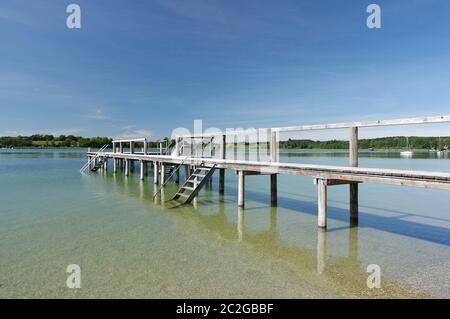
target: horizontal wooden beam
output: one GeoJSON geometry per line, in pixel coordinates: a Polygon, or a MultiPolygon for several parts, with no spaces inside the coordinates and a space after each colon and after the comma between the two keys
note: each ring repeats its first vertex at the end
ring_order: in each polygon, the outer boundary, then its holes
{"type": "Polygon", "coordinates": [[[233,130],[220,132],[208,133],[196,135],[181,135],[177,138],[204,138],[223,135],[229,136],[240,135],[249,135],[270,130],[277,132],[302,131],[332,129],[339,129],[355,127],[368,127],[387,126],[410,125],[441,123],[446,123],[450,122],[450,115],[440,115],[438,116],[433,116],[409,118],[385,120],[362,121],[325,124],[306,125],[270,128],[256,128],[233,130]]]}
{"type": "Polygon", "coordinates": [[[145,142],[148,140],[145,138],[140,138],[136,139],[127,139],[117,140],[113,140],[112,143],[121,143],[138,142],[145,142]]]}
{"type": "MultiPolygon", "coordinates": [[[[161,155],[147,155],[116,153],[103,153],[103,155],[112,158],[116,158],[136,160],[143,160],[177,164],[183,163],[189,165],[198,165],[202,164],[211,166],[215,164],[217,168],[256,172],[267,174],[284,174],[306,176],[310,176],[314,178],[344,180],[354,182],[368,182],[404,186],[408,186],[443,189],[450,190],[450,173],[444,172],[416,171],[389,169],[333,166],[294,163],[262,162],[234,160],[224,160],[208,158],[196,158],[176,157],[161,155]]],[[[87,154],[90,155],[96,155],[95,151],[87,154]]]]}
{"type": "MultiPolygon", "coordinates": [[[[332,179],[326,179],[325,182],[326,185],[329,186],[345,185],[359,183],[363,183],[361,182],[357,182],[348,180],[332,179]]],[[[314,184],[318,184],[318,178],[314,179],[314,184]]]]}
{"type": "Polygon", "coordinates": [[[441,116],[436,116],[422,117],[401,119],[385,120],[381,120],[353,122],[349,122],[330,124],[308,125],[294,126],[274,128],[272,130],[279,132],[298,131],[315,130],[334,129],[338,129],[356,127],[367,127],[386,126],[409,125],[425,124],[436,123],[443,123],[450,122],[450,115],[443,115],[441,116]]]}

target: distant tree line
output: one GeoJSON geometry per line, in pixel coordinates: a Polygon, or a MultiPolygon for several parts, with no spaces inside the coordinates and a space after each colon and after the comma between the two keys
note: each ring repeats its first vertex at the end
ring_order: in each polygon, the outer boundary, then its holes
{"type": "MultiPolygon", "coordinates": [[[[112,139],[108,137],[95,137],[87,138],[79,136],[69,135],[61,135],[57,136],[51,135],[35,134],[30,136],[4,137],[0,137],[0,148],[55,148],[85,148],[90,147],[95,148],[99,148],[108,143],[111,143],[112,139]]],[[[157,142],[149,142],[149,148],[155,148],[158,146],[157,142]]],[[[170,142],[167,137],[163,139],[170,142]]]]}
{"type": "MultiPolygon", "coordinates": [[[[280,142],[280,148],[291,149],[348,149],[349,145],[349,141],[339,140],[317,141],[306,139],[288,139],[290,140],[280,142]]],[[[407,138],[404,136],[398,136],[396,137],[390,137],[367,139],[361,139],[357,142],[360,149],[403,149],[407,148],[407,138]]],[[[413,149],[444,149],[450,147],[450,137],[424,137],[413,136],[408,137],[409,143],[409,147],[413,149]]]]}
{"type": "Polygon", "coordinates": [[[4,147],[8,148],[13,147],[29,147],[44,148],[51,147],[49,148],[72,147],[89,147],[98,148],[112,141],[109,137],[96,137],[86,138],[79,136],[67,135],[58,135],[60,136],[47,135],[35,134],[30,136],[4,137],[0,137],[0,147],[4,147]]]}

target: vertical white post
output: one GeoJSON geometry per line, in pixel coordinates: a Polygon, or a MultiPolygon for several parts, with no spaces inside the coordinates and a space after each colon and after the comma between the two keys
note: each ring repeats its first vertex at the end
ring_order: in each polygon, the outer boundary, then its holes
{"type": "Polygon", "coordinates": [[[327,181],[324,179],[319,179],[317,180],[318,190],[318,226],[321,228],[326,228],[327,226],[327,181]]]}
{"type": "Polygon", "coordinates": [[[278,157],[277,137],[277,132],[270,129],[270,161],[272,162],[276,162],[278,157]]]}
{"type": "Polygon", "coordinates": [[[270,175],[271,185],[271,205],[274,206],[277,204],[277,174],[272,174],[270,175]]]}
{"type": "Polygon", "coordinates": [[[118,161],[115,157],[113,160],[113,172],[116,173],[117,173],[118,169],[117,167],[118,165],[118,161]]]}
{"type": "Polygon", "coordinates": [[[161,184],[164,184],[165,180],[165,164],[163,163],[160,164],[160,169],[161,173],[160,180],[161,184]]]}
{"type": "Polygon", "coordinates": [[[125,161],[125,176],[129,176],[130,168],[130,162],[127,158],[125,161]]]}
{"type": "Polygon", "coordinates": [[[148,151],[148,144],[146,139],[144,139],[144,148],[143,152],[144,150],[144,155],[147,155],[148,151]]]}
{"type": "MultiPolygon", "coordinates": [[[[221,137],[220,142],[220,155],[219,153],[220,159],[225,160],[226,156],[226,136],[224,133],[221,137]]],[[[225,169],[221,168],[219,171],[219,193],[223,194],[224,193],[225,177],[225,169]]]]}
{"type": "Polygon", "coordinates": [[[190,176],[189,165],[184,164],[184,168],[185,182],[190,176]]]}
{"type": "Polygon", "coordinates": [[[154,175],[154,184],[158,184],[158,163],[156,162],[155,161],[153,165],[154,175]]]}
{"type": "Polygon", "coordinates": [[[122,142],[119,142],[119,152],[122,153],[123,153],[123,146],[122,142]]]}
{"type": "Polygon", "coordinates": [[[145,170],[144,165],[145,165],[144,161],[141,160],[140,163],[140,180],[144,180],[145,172],[145,170]]]}
{"type": "Polygon", "coordinates": [[[238,170],[238,207],[244,207],[245,201],[245,176],[244,171],[240,170],[239,172],[238,170]]]}
{"type": "MultiPolygon", "coordinates": [[[[355,227],[358,223],[358,183],[350,183],[349,187],[350,199],[350,224],[355,227]]],[[[351,127],[350,130],[350,140],[349,147],[350,167],[358,167],[358,127],[351,127]]]]}

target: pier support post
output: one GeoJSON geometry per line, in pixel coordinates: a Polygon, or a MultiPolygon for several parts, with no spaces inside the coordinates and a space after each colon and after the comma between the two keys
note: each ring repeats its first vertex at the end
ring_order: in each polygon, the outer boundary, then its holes
{"type": "MultiPolygon", "coordinates": [[[[225,184],[225,169],[221,168],[219,171],[219,192],[220,194],[224,194],[225,184]]],[[[220,159],[224,160],[226,156],[226,135],[222,135],[220,141],[220,159]]]]}
{"type": "Polygon", "coordinates": [[[154,179],[154,184],[158,184],[158,163],[156,162],[155,161],[153,165],[154,179]]]}
{"type": "MultiPolygon", "coordinates": [[[[350,201],[350,225],[355,227],[358,223],[358,183],[350,183],[349,187],[350,201]]],[[[349,147],[350,167],[358,167],[358,127],[350,127],[350,142],[349,147]]]]}
{"type": "Polygon", "coordinates": [[[175,176],[175,183],[176,183],[178,184],[180,180],[180,170],[176,167],[173,169],[176,169],[175,176]]]}
{"type": "Polygon", "coordinates": [[[115,158],[113,160],[113,172],[116,173],[117,173],[118,160],[115,158]]]}
{"type": "Polygon", "coordinates": [[[108,159],[109,158],[105,157],[104,158],[103,168],[105,172],[108,170],[108,159]]]}
{"type": "Polygon", "coordinates": [[[271,193],[271,204],[272,206],[276,206],[277,204],[277,174],[272,174],[270,175],[271,193]]]}
{"type": "Polygon", "coordinates": [[[318,190],[318,227],[322,228],[326,228],[327,226],[327,181],[324,179],[319,179],[317,180],[318,190]]]}
{"type": "Polygon", "coordinates": [[[140,163],[140,180],[144,180],[145,172],[145,162],[141,160],[140,163]]]}
{"type": "Polygon", "coordinates": [[[126,159],[125,162],[125,176],[129,176],[130,168],[130,160],[126,159]]]}
{"type": "Polygon", "coordinates": [[[190,176],[190,174],[189,165],[186,165],[185,163],[184,168],[185,182],[190,176]]]}
{"type": "Polygon", "coordinates": [[[244,171],[240,170],[239,172],[238,170],[238,207],[244,207],[245,201],[245,175],[244,171]]]}
{"type": "Polygon", "coordinates": [[[160,164],[160,169],[161,173],[160,180],[161,184],[164,184],[165,180],[165,164],[163,163],[160,164]]]}

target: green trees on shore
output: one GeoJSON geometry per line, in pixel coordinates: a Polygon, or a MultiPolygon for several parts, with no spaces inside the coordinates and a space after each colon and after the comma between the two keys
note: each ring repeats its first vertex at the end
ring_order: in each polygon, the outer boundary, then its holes
{"type": "MultiPolygon", "coordinates": [[[[306,140],[298,140],[288,139],[290,140],[280,142],[280,148],[293,149],[348,149],[349,145],[349,141],[339,140],[322,141],[306,140]]],[[[367,139],[360,139],[358,143],[360,149],[405,149],[407,145],[406,138],[405,136],[399,136],[395,137],[390,137],[367,139]]],[[[427,137],[411,136],[409,139],[410,148],[415,149],[443,149],[450,146],[450,137],[427,137]]]]}
{"type": "Polygon", "coordinates": [[[8,148],[13,147],[29,147],[44,148],[48,147],[52,148],[71,147],[90,147],[97,148],[102,146],[112,141],[107,137],[100,137],[84,138],[79,136],[67,135],[61,135],[56,137],[52,135],[47,135],[35,134],[30,136],[4,137],[0,137],[0,147],[4,147],[8,148]]]}
{"type": "MultiPolygon", "coordinates": [[[[4,137],[0,137],[0,148],[18,147],[29,148],[51,148],[74,147],[88,147],[99,148],[113,140],[107,137],[96,137],[86,138],[78,136],[68,135],[62,135],[58,136],[35,134],[30,136],[4,137]]],[[[321,141],[305,139],[300,140],[292,139],[280,142],[280,148],[289,149],[348,149],[350,142],[343,140],[337,140],[321,141]]],[[[359,140],[359,149],[405,149],[407,144],[405,135],[404,136],[390,137],[367,139],[363,139],[359,140]]],[[[427,137],[411,136],[409,139],[410,148],[415,149],[443,149],[450,146],[450,137],[427,137]]],[[[156,142],[150,142],[150,147],[157,147],[156,142]]]]}

